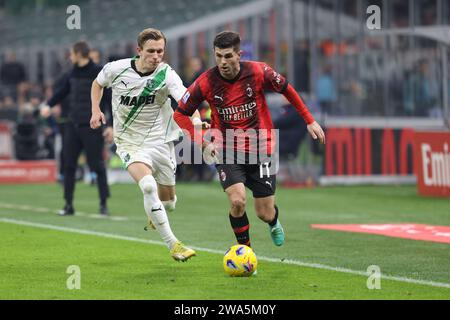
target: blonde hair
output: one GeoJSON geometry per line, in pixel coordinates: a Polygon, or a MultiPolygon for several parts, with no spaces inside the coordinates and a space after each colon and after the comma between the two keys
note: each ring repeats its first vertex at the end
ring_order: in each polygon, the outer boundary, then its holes
{"type": "Polygon", "coordinates": [[[147,28],[140,32],[137,39],[138,46],[142,49],[146,41],[151,40],[157,40],[164,39],[165,45],[167,41],[165,36],[164,35],[160,30],[152,28],[147,28]]]}

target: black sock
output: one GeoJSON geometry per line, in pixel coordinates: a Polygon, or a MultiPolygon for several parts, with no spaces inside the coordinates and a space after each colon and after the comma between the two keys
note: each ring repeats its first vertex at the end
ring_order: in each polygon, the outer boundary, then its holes
{"type": "Polygon", "coordinates": [[[236,237],[238,243],[250,246],[249,226],[249,222],[245,211],[243,217],[234,217],[230,214],[229,216],[230,222],[236,237]]]}
{"type": "Polygon", "coordinates": [[[278,216],[278,208],[275,204],[274,209],[275,207],[275,215],[274,219],[270,222],[269,221],[269,225],[272,227],[275,226],[276,222],[277,224],[278,216]]]}

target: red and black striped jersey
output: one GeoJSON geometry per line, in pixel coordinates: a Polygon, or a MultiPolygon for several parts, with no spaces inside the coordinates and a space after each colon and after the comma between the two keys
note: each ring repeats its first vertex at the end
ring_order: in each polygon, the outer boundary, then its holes
{"type": "MultiPolygon", "coordinates": [[[[211,128],[221,130],[224,140],[227,133],[227,129],[239,129],[244,130],[254,129],[258,131],[263,131],[260,129],[266,129],[268,134],[267,139],[268,147],[271,143],[271,131],[274,127],[264,94],[264,90],[271,90],[282,94],[287,87],[288,83],[285,78],[263,62],[245,61],[240,63],[240,70],[235,79],[229,80],[222,77],[219,71],[218,67],[213,67],[204,73],[188,88],[186,93],[180,101],[178,110],[183,114],[191,116],[200,104],[205,100],[209,103],[211,110],[211,128]]],[[[245,152],[251,152],[246,143],[245,152]]]]}

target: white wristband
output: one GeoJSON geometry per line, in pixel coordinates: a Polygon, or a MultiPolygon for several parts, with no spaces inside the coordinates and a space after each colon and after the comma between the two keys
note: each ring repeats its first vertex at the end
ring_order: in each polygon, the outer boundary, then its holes
{"type": "Polygon", "coordinates": [[[200,118],[196,117],[192,119],[192,122],[194,126],[198,126],[202,125],[202,120],[200,118]]]}

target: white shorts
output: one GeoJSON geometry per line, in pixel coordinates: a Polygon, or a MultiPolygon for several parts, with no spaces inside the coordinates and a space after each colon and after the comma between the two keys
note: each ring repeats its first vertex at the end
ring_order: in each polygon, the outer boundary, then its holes
{"type": "Polygon", "coordinates": [[[167,143],[149,147],[137,148],[134,146],[119,146],[118,144],[116,152],[126,167],[135,162],[141,162],[146,164],[151,167],[153,176],[159,184],[167,186],[173,186],[177,183],[175,182],[176,164],[176,157],[173,142],[167,143]]]}

